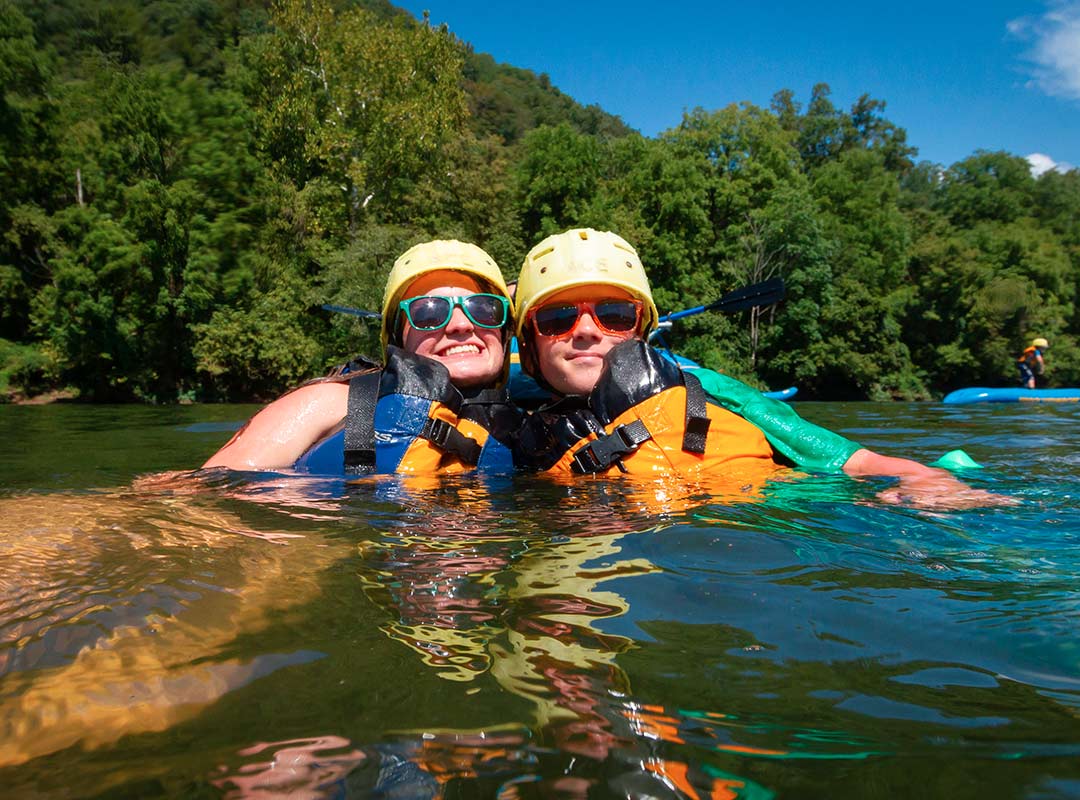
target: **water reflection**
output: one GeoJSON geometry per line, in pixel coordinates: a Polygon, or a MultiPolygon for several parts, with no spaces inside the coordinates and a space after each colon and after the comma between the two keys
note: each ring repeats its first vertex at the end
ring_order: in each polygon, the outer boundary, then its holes
{"type": "MultiPolygon", "coordinates": [[[[690,763],[671,750],[691,742],[718,751],[772,758],[789,756],[787,751],[741,742],[742,726],[716,712],[683,712],[637,698],[617,658],[635,647],[634,639],[604,632],[599,624],[629,611],[627,596],[611,587],[659,571],[648,559],[620,557],[623,536],[657,531],[657,508],[688,507],[702,487],[626,485],[613,492],[611,485],[597,484],[595,492],[567,492],[554,529],[551,520],[510,537],[498,533],[506,524],[505,514],[492,499],[507,493],[471,495],[459,486],[450,491],[463,515],[446,517],[440,504],[449,486],[441,484],[418,505],[416,482],[394,483],[392,491],[407,493],[423,512],[375,540],[362,543],[359,576],[367,594],[387,615],[380,629],[391,639],[411,649],[443,679],[468,684],[489,673],[502,689],[527,700],[533,711],[527,727],[517,730],[493,729],[400,731],[377,745],[349,741],[326,731],[315,741],[304,744],[303,764],[320,764],[327,740],[351,749],[354,773],[337,779],[342,757],[330,755],[326,769],[304,770],[305,791],[331,794],[357,790],[358,782],[377,796],[441,797],[468,781],[467,793],[506,797],[545,796],[761,797],[769,794],[751,781],[704,764],[690,763]],[[653,513],[640,516],[626,510],[649,504],[653,513]]],[[[237,797],[259,796],[266,786],[297,778],[280,767],[296,759],[296,740],[275,744],[277,754],[270,762],[244,763],[216,781],[237,797]]],[[[836,736],[827,757],[845,757],[836,736]]],[[[858,758],[866,754],[847,743],[846,756],[858,758]]],[[[750,497],[743,486],[731,489],[742,499],[750,497]]],[[[812,749],[804,747],[798,756],[815,757],[812,749]]],[[[518,518],[513,527],[531,527],[518,518]]]]}
{"type": "Polygon", "coordinates": [[[983,759],[1000,762],[1014,789],[1036,780],[1015,767],[1016,756],[1054,759],[1060,776],[1076,753],[1075,647],[1067,635],[1075,609],[1075,559],[1052,546],[1063,534],[1040,524],[1044,519],[1076,520],[1071,510],[1037,507],[994,512],[1030,522],[1042,555],[1000,536],[1002,523],[989,514],[935,515],[874,503],[879,486],[838,479],[709,485],[664,482],[369,478],[353,482],[210,471],[149,476],[120,491],[0,498],[0,765],[26,764],[15,789],[80,758],[106,774],[122,763],[127,782],[161,774],[201,775],[219,791],[238,797],[410,796],[768,797],[772,787],[829,786],[832,780],[791,765],[856,759],[868,769],[842,771],[836,792],[857,790],[867,774],[894,788],[911,775],[906,765],[882,766],[895,752],[918,758],[923,778],[983,759]],[[186,745],[199,755],[182,764],[186,745]]]}
{"type": "Polygon", "coordinates": [[[0,673],[4,679],[0,708],[0,765],[16,764],[78,744],[94,749],[133,732],[163,731],[195,715],[227,693],[273,671],[320,657],[313,652],[265,653],[252,658],[229,657],[228,648],[239,635],[264,629],[269,615],[319,593],[319,572],[334,555],[297,531],[252,526],[210,498],[194,492],[192,483],[180,480],[171,491],[154,494],[144,488],[104,493],[15,497],[0,500],[0,516],[7,532],[0,541],[0,673]]]}
{"type": "Polygon", "coordinates": [[[638,740],[621,709],[627,686],[613,659],[632,645],[631,639],[601,633],[592,623],[625,613],[626,599],[599,584],[649,573],[655,568],[643,560],[618,560],[620,536],[648,526],[699,489],[620,490],[607,486],[576,495],[563,486],[565,508],[556,528],[517,512],[513,494],[480,484],[377,479],[347,487],[314,485],[285,476],[239,477],[217,473],[178,473],[142,478],[128,490],[84,494],[7,497],[0,501],[0,516],[8,525],[0,571],[0,672],[4,679],[0,765],[14,765],[71,747],[100,748],[131,734],[165,731],[198,716],[209,705],[269,674],[326,657],[322,651],[297,649],[237,655],[236,642],[255,638],[283,613],[298,612],[322,593],[321,576],[341,561],[355,564],[367,597],[386,614],[380,630],[415,653],[442,678],[465,682],[489,672],[505,689],[532,702],[544,746],[598,760],[638,740]],[[359,497],[375,527],[358,539],[305,529],[312,523],[340,520],[359,497]],[[626,512],[650,504],[648,516],[626,512]]]}

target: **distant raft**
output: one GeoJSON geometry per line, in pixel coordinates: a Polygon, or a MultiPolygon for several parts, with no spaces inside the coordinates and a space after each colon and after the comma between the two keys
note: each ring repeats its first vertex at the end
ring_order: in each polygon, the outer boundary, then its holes
{"type": "Polygon", "coordinates": [[[789,387],[785,389],[772,391],[764,391],[763,395],[770,398],[787,401],[791,399],[796,395],[798,390],[797,387],[789,387]]]}
{"type": "Polygon", "coordinates": [[[944,404],[1007,403],[1067,403],[1080,402],[1080,388],[1044,389],[968,387],[954,391],[945,396],[943,400],[944,404]]]}

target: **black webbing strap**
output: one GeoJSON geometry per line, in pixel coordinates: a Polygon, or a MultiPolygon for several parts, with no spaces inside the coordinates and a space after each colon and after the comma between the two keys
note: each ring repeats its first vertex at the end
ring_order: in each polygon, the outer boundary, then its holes
{"type": "Polygon", "coordinates": [[[419,437],[431,442],[444,452],[455,456],[465,463],[475,466],[478,462],[483,448],[476,441],[466,436],[444,420],[428,417],[420,433],[419,437]]]}
{"type": "Polygon", "coordinates": [[[684,371],[686,395],[685,428],[682,447],[686,451],[701,454],[705,454],[707,435],[711,421],[707,415],[705,392],[698,378],[688,371],[684,371]]]}
{"type": "Polygon", "coordinates": [[[622,471],[626,471],[620,460],[622,456],[635,451],[640,445],[652,436],[641,420],[636,420],[628,424],[616,427],[611,434],[604,434],[582,448],[575,454],[572,467],[575,472],[586,473],[595,473],[607,470],[612,464],[616,464],[622,471]]]}
{"type": "Polygon", "coordinates": [[[349,382],[349,394],[345,428],[344,459],[344,467],[346,474],[369,473],[375,471],[375,438],[374,419],[382,371],[376,370],[358,375],[349,382]]]}

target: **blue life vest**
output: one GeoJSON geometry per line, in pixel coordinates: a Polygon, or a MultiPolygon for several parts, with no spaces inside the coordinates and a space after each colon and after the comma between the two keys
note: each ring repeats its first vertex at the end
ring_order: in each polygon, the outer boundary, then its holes
{"type": "Polygon", "coordinates": [[[441,363],[390,346],[385,367],[349,377],[348,411],[341,427],[308,450],[293,466],[297,471],[319,474],[339,474],[460,472],[475,469],[491,472],[507,472],[513,469],[513,455],[506,444],[522,418],[505,389],[488,389],[463,393],[451,383],[449,373],[441,363]]]}

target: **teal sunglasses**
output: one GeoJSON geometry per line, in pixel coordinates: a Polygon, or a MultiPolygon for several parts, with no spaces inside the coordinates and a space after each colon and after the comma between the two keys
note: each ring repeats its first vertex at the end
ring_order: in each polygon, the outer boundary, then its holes
{"type": "Polygon", "coordinates": [[[442,296],[419,296],[402,300],[399,304],[409,323],[416,330],[430,331],[442,329],[449,323],[455,306],[460,306],[468,319],[478,327],[493,329],[501,328],[506,324],[509,314],[509,302],[507,298],[498,295],[483,293],[476,293],[468,295],[452,297],[442,296]]]}

